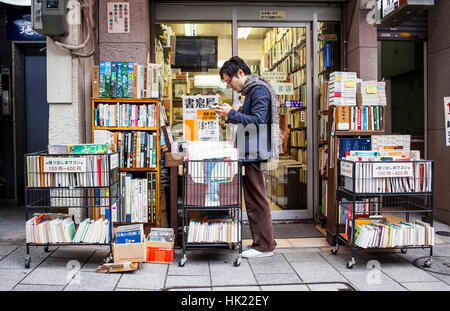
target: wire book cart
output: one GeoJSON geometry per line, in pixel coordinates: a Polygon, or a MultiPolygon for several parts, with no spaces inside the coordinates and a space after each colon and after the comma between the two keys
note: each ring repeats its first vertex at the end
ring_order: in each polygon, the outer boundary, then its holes
{"type": "Polygon", "coordinates": [[[183,165],[183,180],[182,201],[183,225],[182,240],[183,256],[179,262],[179,266],[184,266],[187,260],[186,250],[193,248],[239,248],[239,256],[234,262],[234,266],[239,266],[242,258],[242,163],[237,160],[214,159],[206,160],[184,160],[183,165]],[[201,216],[207,215],[207,220],[203,222],[196,220],[190,220],[190,212],[199,211],[201,216]]]}
{"type": "Polygon", "coordinates": [[[113,218],[115,213],[121,208],[121,192],[119,168],[119,153],[89,154],[49,154],[45,152],[38,152],[25,155],[25,211],[26,223],[30,219],[29,215],[32,210],[33,216],[38,215],[33,212],[44,213],[46,217],[39,223],[44,223],[53,219],[68,214],[57,214],[51,213],[52,209],[64,209],[69,208],[91,210],[97,209],[96,218],[103,218],[108,229],[103,231],[103,239],[93,237],[88,240],[55,242],[50,234],[50,230],[40,232],[49,232],[47,237],[39,236],[38,223],[33,223],[32,229],[27,229],[25,268],[29,268],[31,260],[30,251],[30,246],[44,246],[45,253],[49,251],[49,246],[64,246],[85,245],[110,246],[110,256],[105,260],[112,261],[113,218]]]}
{"type": "Polygon", "coordinates": [[[424,267],[431,267],[432,261],[434,240],[433,217],[433,161],[428,160],[410,161],[361,161],[355,162],[339,158],[338,163],[337,216],[337,234],[336,245],[331,251],[335,256],[339,250],[339,240],[351,248],[352,258],[347,264],[347,268],[351,269],[355,264],[355,252],[359,249],[400,249],[402,253],[406,253],[409,248],[428,248],[430,252],[429,257],[424,263],[424,267]],[[368,225],[364,238],[362,234],[364,225],[368,225]],[[379,223],[371,223],[378,218],[379,223]]]}

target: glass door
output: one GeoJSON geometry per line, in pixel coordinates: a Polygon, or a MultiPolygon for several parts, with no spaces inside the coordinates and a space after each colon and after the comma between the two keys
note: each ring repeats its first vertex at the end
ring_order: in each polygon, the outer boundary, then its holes
{"type": "MultiPolygon", "coordinates": [[[[309,24],[290,23],[281,25],[264,23],[238,23],[234,41],[237,45],[237,55],[246,61],[252,72],[257,74],[269,81],[276,92],[280,103],[280,126],[283,137],[282,155],[276,160],[271,159],[266,166],[266,188],[273,219],[312,219],[313,183],[312,152],[312,125],[311,68],[311,60],[310,28],[309,24]]],[[[244,99],[235,93],[235,100],[243,103],[244,99]]]]}

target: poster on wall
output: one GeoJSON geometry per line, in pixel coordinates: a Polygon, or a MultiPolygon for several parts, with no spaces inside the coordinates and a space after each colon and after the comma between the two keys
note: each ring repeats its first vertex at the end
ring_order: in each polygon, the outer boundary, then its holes
{"type": "Polygon", "coordinates": [[[445,128],[446,146],[450,146],[450,97],[445,97],[444,100],[444,104],[445,124],[445,128]]]}
{"type": "Polygon", "coordinates": [[[129,7],[129,2],[107,2],[108,33],[129,33],[130,31],[129,7]]]}
{"type": "Polygon", "coordinates": [[[184,139],[187,141],[219,141],[219,116],[213,111],[210,108],[211,103],[218,103],[219,99],[219,95],[200,95],[192,96],[182,95],[183,111],[183,125],[184,139]]]}

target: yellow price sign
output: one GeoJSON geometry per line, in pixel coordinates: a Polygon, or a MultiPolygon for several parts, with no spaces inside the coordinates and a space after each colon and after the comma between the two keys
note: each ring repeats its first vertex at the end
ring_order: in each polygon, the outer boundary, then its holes
{"type": "Polygon", "coordinates": [[[376,94],[377,92],[377,86],[371,85],[367,86],[366,87],[366,93],[369,94],[376,94]]]}
{"type": "Polygon", "coordinates": [[[346,79],[345,86],[348,88],[355,88],[355,80],[351,79],[348,79],[347,81],[346,79]]]}
{"type": "Polygon", "coordinates": [[[342,80],[342,76],[340,75],[336,75],[335,79],[337,80],[335,81],[341,81],[342,80]]]}
{"type": "Polygon", "coordinates": [[[214,121],[218,118],[217,117],[216,113],[210,110],[198,110],[197,112],[197,116],[199,120],[206,121],[214,121]]]}

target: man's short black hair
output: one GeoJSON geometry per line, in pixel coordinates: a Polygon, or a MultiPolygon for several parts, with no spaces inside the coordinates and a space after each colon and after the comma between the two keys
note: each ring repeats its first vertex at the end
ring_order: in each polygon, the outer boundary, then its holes
{"type": "Polygon", "coordinates": [[[226,74],[230,77],[232,76],[236,76],[239,69],[241,69],[246,75],[250,75],[251,71],[247,65],[244,61],[244,60],[237,56],[234,56],[224,63],[220,70],[220,75],[221,79],[223,79],[223,75],[226,74]]]}

